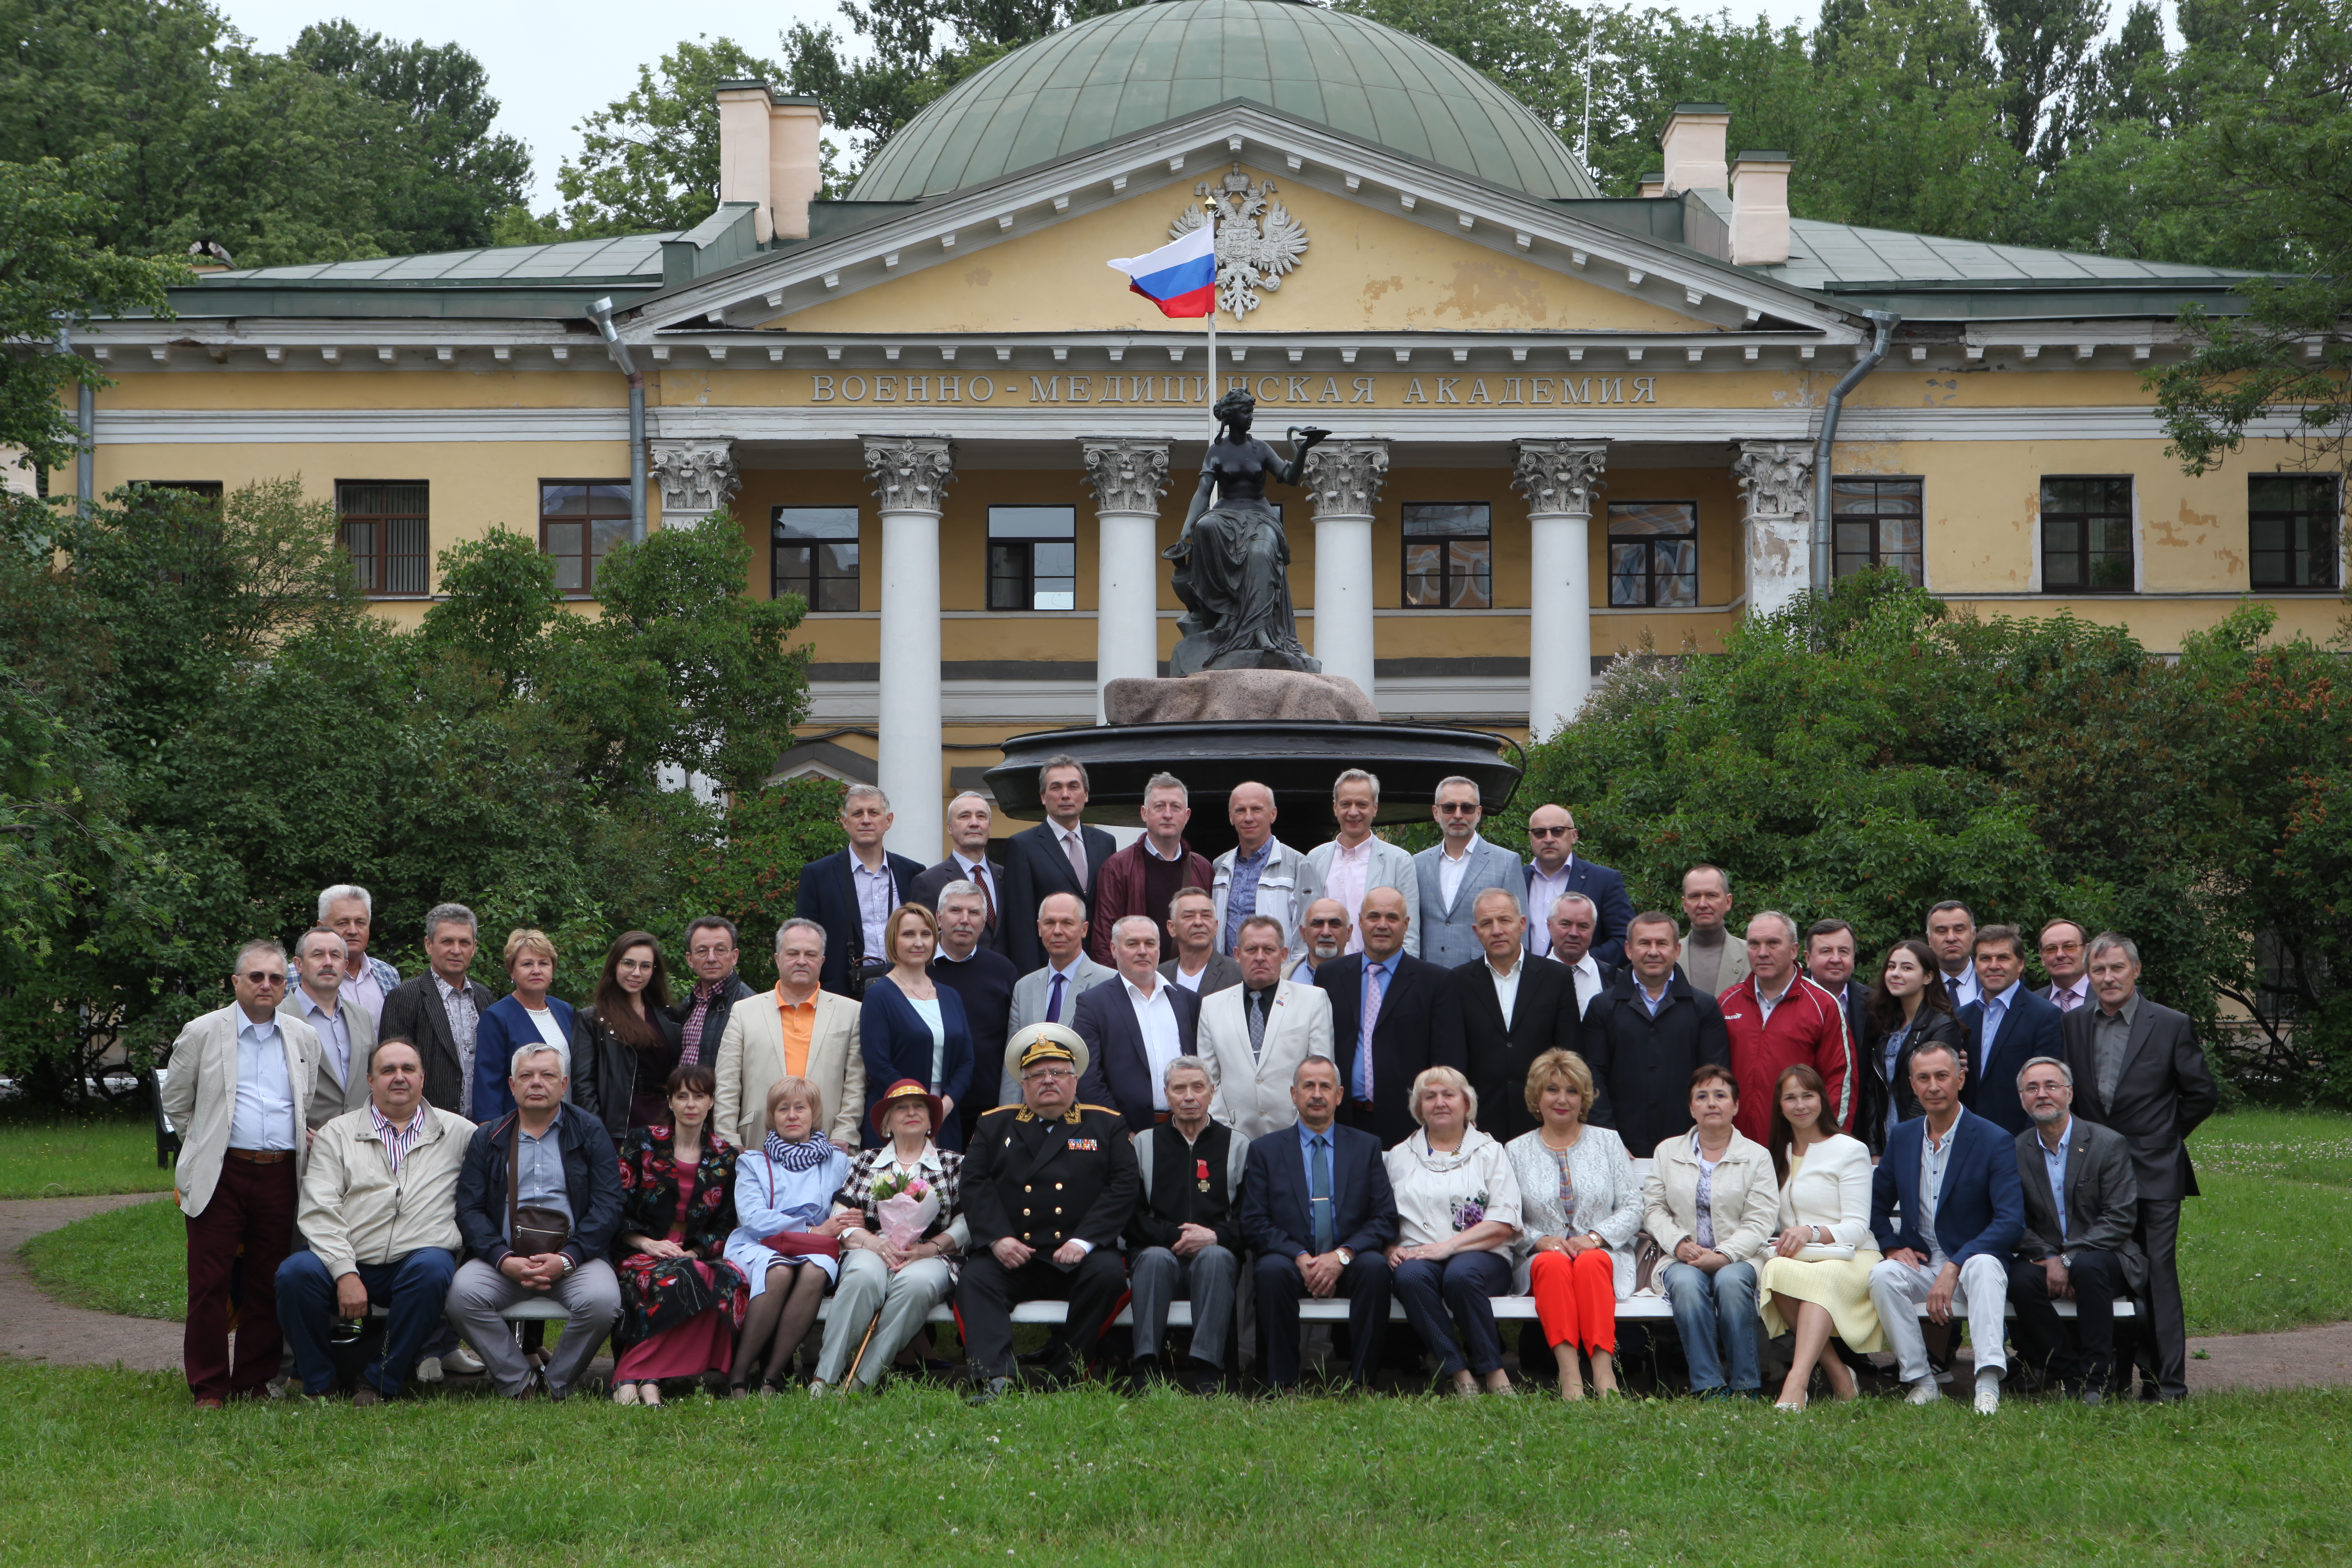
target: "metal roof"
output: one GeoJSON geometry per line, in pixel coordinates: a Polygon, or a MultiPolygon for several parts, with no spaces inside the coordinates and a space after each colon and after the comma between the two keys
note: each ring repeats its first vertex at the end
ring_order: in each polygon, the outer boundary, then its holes
{"type": "Polygon", "coordinates": [[[675,231],[611,238],[467,250],[408,257],[384,257],[355,261],[206,273],[198,280],[198,288],[298,284],[453,285],[618,280],[649,276],[657,282],[662,273],[661,242],[681,237],[675,231]]]}
{"type": "Polygon", "coordinates": [[[1949,238],[1804,219],[1791,219],[1790,262],[1752,269],[1798,288],[1821,289],[1843,284],[1946,282],[1983,285],[2026,282],[2160,283],[2227,282],[2248,275],[2243,271],[1949,238]]]}
{"type": "Polygon", "coordinates": [[[1286,0],[1161,0],[1092,18],[1015,50],[933,102],[874,154],[853,194],[860,201],[912,199],[974,185],[1015,170],[1043,164],[1229,100],[1244,99],[1415,158],[1545,199],[1597,196],[1598,191],[1560,139],[1503,88],[1436,47],[1363,17],[1286,0]]]}

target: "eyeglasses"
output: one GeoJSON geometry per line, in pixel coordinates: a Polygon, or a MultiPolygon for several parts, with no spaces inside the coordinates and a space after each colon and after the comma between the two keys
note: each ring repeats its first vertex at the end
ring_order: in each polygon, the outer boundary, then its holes
{"type": "Polygon", "coordinates": [[[1475,813],[1481,809],[1478,802],[1469,803],[1439,803],[1435,808],[1439,813],[1448,815],[1469,813],[1475,813]]]}
{"type": "Polygon", "coordinates": [[[253,971],[245,973],[242,978],[254,986],[285,985],[287,979],[286,974],[279,973],[253,971]]]}
{"type": "Polygon", "coordinates": [[[1527,831],[1531,838],[1547,838],[1563,837],[1573,829],[1567,827],[1529,827],[1527,831]]]}
{"type": "Polygon", "coordinates": [[[1024,1081],[1036,1081],[1048,1079],[1071,1079],[1076,1076],[1075,1069],[1066,1067],[1035,1068],[1023,1075],[1024,1081]]]}

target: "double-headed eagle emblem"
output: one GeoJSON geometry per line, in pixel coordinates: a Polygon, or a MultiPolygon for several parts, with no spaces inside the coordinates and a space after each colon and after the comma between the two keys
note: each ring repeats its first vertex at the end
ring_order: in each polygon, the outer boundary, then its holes
{"type": "MultiPolygon", "coordinates": [[[[1308,243],[1303,226],[1275,197],[1276,185],[1270,179],[1253,184],[1237,162],[1226,175],[1196,185],[1196,196],[1213,199],[1217,211],[1214,243],[1219,305],[1238,320],[1261,305],[1260,291],[1278,291],[1282,277],[1296,268],[1308,243]]],[[[1209,222],[1207,210],[1199,204],[1184,208],[1171,226],[1171,238],[1180,237],[1209,222]]]]}

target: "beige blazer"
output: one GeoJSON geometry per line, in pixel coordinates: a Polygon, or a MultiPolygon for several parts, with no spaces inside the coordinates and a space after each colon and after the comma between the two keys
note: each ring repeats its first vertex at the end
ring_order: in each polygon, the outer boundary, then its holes
{"type": "Polygon", "coordinates": [[[425,1105],[426,1127],[404,1158],[396,1179],[365,1105],[334,1118],[317,1131],[303,1183],[298,1228],[331,1279],[354,1271],[358,1263],[388,1264],[429,1247],[461,1252],[464,1241],[456,1216],[457,1180],[475,1125],[457,1115],[425,1105]]]}
{"type": "Polygon", "coordinates": [[[1237,1144],[1296,1124],[1297,1115],[1288,1092],[1297,1066],[1309,1055],[1332,1056],[1334,1037],[1329,995],[1312,984],[1285,979],[1277,988],[1267,1017],[1261,1053],[1253,1060],[1248,1037],[1245,987],[1234,985],[1202,998],[1196,1045],[1214,1088],[1211,1116],[1234,1128],[1237,1144]]]}
{"type": "MultiPolygon", "coordinates": [[[[719,1042],[714,1070],[718,1080],[714,1126],[740,1149],[756,1150],[765,1138],[764,1114],[767,1091],[785,1074],[784,1042],[776,995],[772,988],[735,1002],[719,1042]]],[[[818,992],[805,1076],[820,1089],[827,1116],[827,1133],[835,1142],[854,1148],[859,1146],[866,1081],[860,1040],[860,1005],[844,995],[818,992]]]]}
{"type": "MultiPolygon", "coordinates": [[[[1716,1249],[1734,1263],[1751,1260],[1764,1252],[1775,1233],[1780,1194],[1779,1183],[1768,1150],[1735,1131],[1711,1182],[1711,1214],[1716,1249]]],[[[1644,1226],[1670,1258],[1684,1237],[1695,1235],[1699,1170],[1689,1132],[1661,1142],[1643,1186],[1644,1226]]]]}
{"type": "MultiPolygon", "coordinates": [[[[234,1118],[237,1069],[236,1031],[242,1014],[235,1003],[190,1021],[173,1043],[162,1097],[163,1112],[183,1141],[175,1174],[175,1197],[185,1215],[203,1214],[217,1184],[234,1118]]],[[[305,1023],[280,1016],[276,1020],[298,1116],[309,1106],[316,1090],[322,1046],[314,1031],[305,1023]]],[[[294,1151],[298,1185],[307,1167],[308,1138],[297,1136],[294,1151]]]]}
{"type": "MultiPolygon", "coordinates": [[[[350,1070],[343,1079],[337,1077],[331,1051],[321,1038],[317,1084],[306,1112],[306,1124],[314,1131],[336,1117],[366,1105],[371,1098],[367,1079],[369,1058],[374,1045],[375,1026],[366,1010],[339,993],[339,1010],[351,1048],[350,1070]]],[[[279,1005],[279,1016],[309,1025],[310,1015],[305,1001],[298,1000],[296,985],[289,984],[286,1001],[279,1005]]]]}

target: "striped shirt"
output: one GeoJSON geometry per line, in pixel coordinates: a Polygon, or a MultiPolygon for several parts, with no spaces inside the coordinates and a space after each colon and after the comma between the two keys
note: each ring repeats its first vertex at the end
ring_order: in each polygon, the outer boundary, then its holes
{"type": "Polygon", "coordinates": [[[404,1128],[394,1128],[371,1100],[368,1109],[373,1129],[383,1143],[391,1173],[396,1178],[404,1157],[421,1137],[425,1130],[425,1107],[421,1101],[404,1128]]]}

